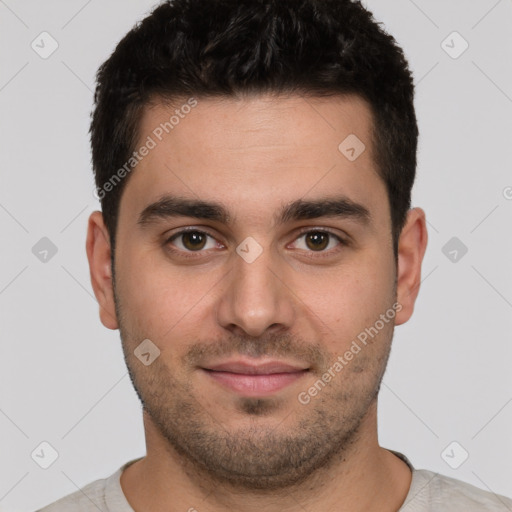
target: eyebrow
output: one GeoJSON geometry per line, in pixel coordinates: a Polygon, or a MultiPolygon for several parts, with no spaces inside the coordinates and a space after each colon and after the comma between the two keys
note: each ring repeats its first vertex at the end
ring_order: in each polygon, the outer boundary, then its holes
{"type": "MultiPolygon", "coordinates": [[[[166,195],[144,208],[139,217],[138,224],[144,226],[166,219],[180,217],[189,217],[217,222],[228,225],[232,222],[232,218],[228,210],[223,204],[216,202],[192,199],[166,195]]],[[[346,218],[354,219],[368,225],[371,219],[370,211],[365,207],[343,196],[309,200],[298,199],[283,206],[274,217],[274,222],[278,225],[293,221],[313,219],[325,217],[346,218]]]]}

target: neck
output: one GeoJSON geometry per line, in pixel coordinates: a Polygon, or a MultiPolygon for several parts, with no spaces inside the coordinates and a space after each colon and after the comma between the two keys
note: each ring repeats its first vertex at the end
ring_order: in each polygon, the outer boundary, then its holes
{"type": "Polygon", "coordinates": [[[396,512],[407,497],[412,475],[409,468],[402,460],[378,445],[376,413],[377,407],[376,403],[370,409],[351,445],[330,466],[318,469],[306,480],[296,485],[279,490],[245,490],[221,483],[199,469],[175,451],[161,435],[148,416],[144,413],[147,449],[146,457],[129,466],[121,475],[121,486],[128,501],[135,511],[151,510],[155,512],[167,512],[200,511],[219,512],[227,510],[236,510],[242,512],[259,512],[263,510],[271,512],[308,511],[358,512],[363,511],[396,512]]]}

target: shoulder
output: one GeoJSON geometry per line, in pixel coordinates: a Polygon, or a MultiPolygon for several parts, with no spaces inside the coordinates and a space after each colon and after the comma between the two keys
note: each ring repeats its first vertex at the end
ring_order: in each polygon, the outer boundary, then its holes
{"type": "Polygon", "coordinates": [[[53,503],[37,511],[38,512],[98,512],[98,510],[104,512],[134,512],[124,494],[120,482],[121,474],[127,467],[141,459],[137,458],[129,461],[108,477],[93,481],[77,491],[64,497],[53,503]]]}
{"type": "Polygon", "coordinates": [[[493,512],[512,512],[512,500],[506,497],[479,488],[465,482],[426,470],[414,470],[410,490],[400,512],[411,512],[427,510],[458,512],[488,511],[493,512]]]}
{"type": "Polygon", "coordinates": [[[88,484],[79,490],[62,498],[36,512],[62,512],[66,511],[81,512],[97,512],[98,510],[107,510],[105,499],[105,493],[107,478],[97,480],[88,484]]]}

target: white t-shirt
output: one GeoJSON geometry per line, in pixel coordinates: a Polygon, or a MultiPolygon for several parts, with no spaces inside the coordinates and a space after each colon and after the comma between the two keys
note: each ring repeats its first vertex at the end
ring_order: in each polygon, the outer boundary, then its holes
{"type": "MultiPolygon", "coordinates": [[[[412,482],[406,499],[399,512],[512,512],[512,500],[503,496],[492,493],[463,482],[431,471],[414,469],[408,460],[402,453],[392,451],[408,464],[412,471],[412,482]]],[[[121,474],[125,468],[140,459],[135,459],[126,463],[108,478],[97,480],[87,485],[80,490],[61,499],[36,512],[134,512],[123,493],[120,481],[121,474]]]]}

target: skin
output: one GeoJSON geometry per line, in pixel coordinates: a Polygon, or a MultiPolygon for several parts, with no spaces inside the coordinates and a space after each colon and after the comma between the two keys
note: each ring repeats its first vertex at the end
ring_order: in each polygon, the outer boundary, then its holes
{"type": "MultiPolygon", "coordinates": [[[[372,119],[368,105],[356,96],[323,98],[265,95],[242,98],[204,99],[136,166],[122,195],[117,228],[114,279],[111,264],[110,240],[100,212],[90,214],[87,245],[92,285],[99,304],[101,322],[110,329],[120,329],[125,357],[136,391],[143,402],[147,455],[122,472],[121,486],[135,512],[199,510],[280,511],[397,511],[410,488],[411,472],[401,460],[377,444],[377,394],[389,353],[394,325],[404,324],[411,316],[421,280],[421,265],[427,241],[424,211],[417,208],[410,210],[399,240],[398,259],[393,255],[389,203],[385,186],[376,169],[371,144],[372,119]],[[289,385],[265,397],[245,395],[220,385],[204,368],[234,356],[254,363],[276,358],[308,369],[289,385]],[[230,224],[190,217],[160,218],[145,224],[137,222],[142,211],[165,194],[222,203],[230,213],[230,224]],[[325,199],[341,195],[368,210],[368,219],[330,217],[274,223],[274,217],[282,205],[298,199],[325,199]],[[371,326],[397,302],[397,314],[305,405],[297,397],[312,387],[365,329],[371,326]],[[367,149],[352,163],[337,148],[350,133],[365,143],[367,149]],[[160,349],[160,356],[146,367],[133,353],[143,339],[149,339],[160,349]],[[188,226],[211,235],[199,251],[183,236],[168,242],[169,237],[188,226]],[[249,264],[235,249],[249,236],[263,248],[261,254],[249,264]],[[329,230],[346,242],[331,237],[320,250],[309,240],[316,230],[329,230]]],[[[176,106],[156,102],[140,119],[139,146],[156,127],[172,115],[176,106]]]]}

